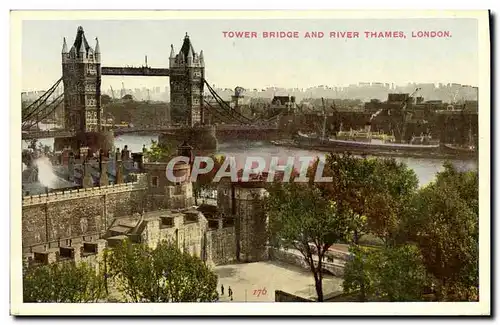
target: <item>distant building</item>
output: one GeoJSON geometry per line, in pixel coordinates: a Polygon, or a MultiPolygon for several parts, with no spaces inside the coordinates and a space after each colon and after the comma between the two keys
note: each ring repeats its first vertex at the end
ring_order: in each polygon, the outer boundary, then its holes
{"type": "Polygon", "coordinates": [[[284,106],[287,110],[291,110],[292,111],[296,109],[296,101],[295,96],[274,96],[271,102],[271,105],[276,106],[284,106]]]}

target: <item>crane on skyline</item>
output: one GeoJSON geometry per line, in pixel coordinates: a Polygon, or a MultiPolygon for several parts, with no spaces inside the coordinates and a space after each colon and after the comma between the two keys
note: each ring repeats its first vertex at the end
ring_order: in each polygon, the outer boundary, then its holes
{"type": "Polygon", "coordinates": [[[115,94],[113,89],[111,85],[110,86],[111,94],[114,101],[115,97],[115,94]]]}
{"type": "Polygon", "coordinates": [[[122,87],[120,97],[122,98],[126,95],[126,91],[124,86],[124,82],[122,82],[122,87]]]}

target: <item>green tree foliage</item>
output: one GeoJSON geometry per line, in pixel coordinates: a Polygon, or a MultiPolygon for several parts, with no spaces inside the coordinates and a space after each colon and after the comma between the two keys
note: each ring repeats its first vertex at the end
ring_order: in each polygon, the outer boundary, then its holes
{"type": "Polygon", "coordinates": [[[314,277],[318,301],[323,301],[323,290],[322,286],[323,272],[323,258],[330,247],[335,243],[344,240],[349,226],[348,215],[342,212],[335,203],[322,197],[318,189],[306,183],[275,183],[269,187],[269,195],[266,201],[266,209],[269,220],[269,228],[271,240],[275,247],[294,248],[300,252],[309,266],[314,277]]]}
{"type": "Polygon", "coordinates": [[[112,98],[108,95],[106,94],[102,94],[101,97],[101,105],[103,106],[107,105],[112,102],[112,98]]]}
{"type": "Polygon", "coordinates": [[[479,180],[477,171],[471,171],[459,172],[451,163],[447,162],[444,165],[444,170],[436,175],[436,184],[447,184],[456,188],[458,194],[463,201],[477,214],[479,213],[479,202],[478,198],[479,180]]]}
{"type": "Polygon", "coordinates": [[[325,167],[322,175],[326,177],[332,177],[332,182],[324,182],[314,183],[314,177],[318,162],[308,171],[311,182],[321,191],[322,196],[337,203],[339,209],[351,214],[352,226],[354,243],[358,243],[359,237],[364,233],[369,232],[375,234],[389,244],[393,241],[400,226],[401,214],[407,205],[418,186],[418,179],[414,172],[403,163],[399,163],[393,159],[367,158],[358,158],[348,154],[344,155],[330,154],[326,157],[325,167]]]}
{"type": "Polygon", "coordinates": [[[351,259],[347,262],[344,273],[343,290],[347,293],[357,292],[360,301],[418,301],[422,298],[427,280],[426,270],[423,264],[423,260],[418,248],[413,245],[404,245],[396,247],[384,247],[379,249],[369,248],[365,248],[354,245],[350,249],[351,259]]]}
{"type": "Polygon", "coordinates": [[[421,189],[414,199],[405,224],[406,234],[409,240],[416,242],[422,252],[426,269],[434,278],[436,292],[439,300],[477,300],[479,282],[478,275],[479,230],[478,199],[478,173],[473,171],[465,172],[459,172],[450,165],[446,163],[445,170],[437,175],[436,181],[421,189]]]}
{"type": "MultiPolygon", "coordinates": [[[[437,175],[436,181],[414,193],[408,192],[399,201],[399,226],[394,228],[397,240],[379,250],[373,250],[353,246],[351,253],[352,258],[346,265],[344,280],[344,290],[349,293],[359,291],[359,297],[361,301],[372,300],[406,301],[423,300],[424,287],[432,288],[435,294],[434,299],[441,301],[476,301],[478,296],[478,173],[473,171],[459,172],[449,164],[445,164],[445,170],[437,175]]],[[[407,187],[405,182],[388,180],[396,193],[407,187]]]]}
{"type": "Polygon", "coordinates": [[[168,160],[173,157],[172,156],[175,152],[175,148],[171,145],[165,144],[161,144],[157,141],[152,140],[150,148],[145,151],[144,156],[145,159],[150,162],[168,162],[168,160]]]}
{"type": "Polygon", "coordinates": [[[106,118],[112,117],[115,124],[127,123],[131,123],[135,126],[148,126],[165,125],[170,117],[169,116],[169,104],[165,103],[157,103],[129,100],[117,99],[119,100],[113,100],[106,105],[106,118]]]}
{"type": "Polygon", "coordinates": [[[127,240],[109,252],[107,259],[109,274],[120,290],[133,302],[212,302],[218,299],[217,286],[217,275],[200,259],[185,252],[181,252],[175,245],[167,242],[161,242],[154,250],[143,244],[134,244],[127,240]]]}
{"type": "Polygon", "coordinates": [[[105,297],[104,275],[100,272],[96,272],[96,268],[84,263],[76,264],[73,262],[64,262],[47,265],[33,265],[25,267],[23,271],[23,292],[24,302],[45,302],[68,303],[79,303],[96,302],[105,297]]]}

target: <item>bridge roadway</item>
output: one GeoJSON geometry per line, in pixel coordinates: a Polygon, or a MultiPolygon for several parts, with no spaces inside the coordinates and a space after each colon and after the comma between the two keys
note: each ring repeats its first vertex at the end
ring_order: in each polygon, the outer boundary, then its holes
{"type": "Polygon", "coordinates": [[[141,67],[101,67],[101,75],[124,76],[169,76],[170,74],[169,69],[163,68],[153,68],[145,66],[141,67]]]}
{"type": "MultiPolygon", "coordinates": [[[[156,126],[152,127],[116,127],[112,129],[116,135],[151,132],[152,133],[159,133],[180,131],[187,128],[182,126],[156,126]]],[[[22,140],[40,139],[47,138],[68,138],[76,135],[77,132],[65,130],[49,130],[45,131],[22,131],[22,140]]],[[[217,131],[229,131],[250,132],[254,131],[261,132],[271,132],[279,130],[277,126],[259,125],[236,125],[223,124],[219,125],[215,125],[217,131]]]]}

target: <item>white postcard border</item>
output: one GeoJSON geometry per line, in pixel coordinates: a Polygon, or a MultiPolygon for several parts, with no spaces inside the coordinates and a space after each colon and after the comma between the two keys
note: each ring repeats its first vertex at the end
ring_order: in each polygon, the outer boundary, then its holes
{"type": "Polygon", "coordinates": [[[11,303],[11,314],[16,315],[214,315],[387,315],[484,315],[491,313],[490,262],[491,241],[490,234],[491,215],[490,206],[490,189],[491,185],[490,172],[490,119],[491,115],[490,90],[490,50],[489,19],[487,11],[431,11],[427,10],[407,11],[332,11],[326,10],[296,11],[177,11],[15,11],[11,13],[11,38],[10,42],[11,68],[11,100],[10,104],[11,126],[11,161],[10,184],[11,206],[11,285],[10,289],[11,303]],[[21,56],[22,20],[67,20],[86,19],[93,20],[116,19],[122,20],[181,19],[231,19],[348,19],[377,18],[381,19],[442,18],[474,18],[478,19],[479,93],[479,170],[480,222],[479,226],[480,258],[480,302],[440,303],[262,303],[226,303],[128,304],[123,303],[89,304],[27,304],[22,302],[21,205],[20,175],[21,143],[19,128],[21,121],[21,105],[18,99],[21,91],[21,56]]]}

